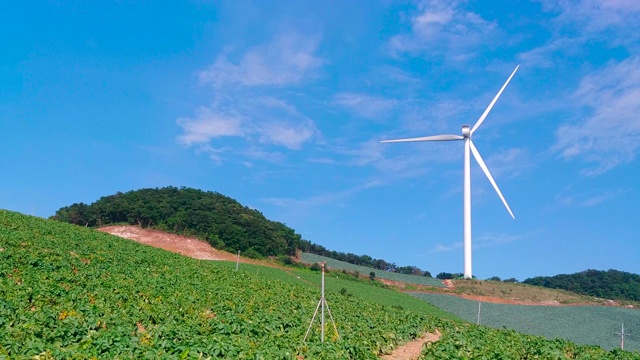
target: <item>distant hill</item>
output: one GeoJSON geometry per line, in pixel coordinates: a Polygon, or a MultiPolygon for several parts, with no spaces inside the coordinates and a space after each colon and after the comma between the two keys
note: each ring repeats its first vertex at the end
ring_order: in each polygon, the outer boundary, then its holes
{"type": "Polygon", "coordinates": [[[147,188],[103,197],[91,204],[78,203],[58,209],[51,219],[87,227],[100,227],[109,225],[126,223],[144,228],[152,228],[176,234],[198,237],[208,242],[215,248],[232,252],[241,251],[244,256],[255,258],[274,256],[293,256],[298,251],[307,252],[325,256],[357,265],[371,267],[378,270],[431,277],[430,273],[415,266],[401,266],[368,256],[331,251],[322,246],[303,239],[294,230],[279,222],[269,220],[260,212],[245,206],[231,198],[216,192],[210,192],[184,187],[167,187],[163,188],[147,188]]]}
{"type": "Polygon", "coordinates": [[[640,275],[616,270],[600,271],[591,269],[582,272],[571,274],[562,274],[549,277],[540,276],[524,280],[523,283],[542,287],[567,290],[576,293],[608,299],[640,301],[640,275]]]}

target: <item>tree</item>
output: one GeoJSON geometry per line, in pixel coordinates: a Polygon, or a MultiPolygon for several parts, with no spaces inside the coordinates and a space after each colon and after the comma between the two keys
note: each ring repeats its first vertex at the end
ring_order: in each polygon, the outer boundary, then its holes
{"type": "Polygon", "coordinates": [[[369,275],[370,280],[373,281],[375,280],[375,272],[371,271],[369,275]]]}
{"type": "Polygon", "coordinates": [[[446,272],[442,272],[438,274],[437,273],[436,278],[439,279],[443,280],[446,279],[452,279],[454,278],[454,274],[446,272]]]}

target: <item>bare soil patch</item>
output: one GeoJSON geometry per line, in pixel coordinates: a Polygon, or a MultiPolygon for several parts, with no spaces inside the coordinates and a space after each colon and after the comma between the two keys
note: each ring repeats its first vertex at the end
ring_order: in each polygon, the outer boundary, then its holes
{"type": "Polygon", "coordinates": [[[205,241],[196,238],[177,235],[149,229],[145,229],[135,226],[127,226],[120,225],[116,226],[109,226],[98,229],[100,231],[131,240],[144,244],[163,249],[197,259],[204,260],[227,260],[231,261],[236,260],[235,256],[227,252],[217,250],[205,241]]]}
{"type": "MultiPolygon", "coordinates": [[[[127,225],[116,225],[99,228],[98,230],[113,235],[138,242],[144,244],[169,251],[200,260],[229,261],[235,262],[238,258],[237,254],[230,253],[222,250],[215,249],[207,242],[197,238],[173,234],[157,230],[140,228],[139,226],[127,225]]],[[[289,268],[268,260],[260,260],[239,256],[239,262],[271,267],[280,269],[299,280],[315,286],[320,286],[291,273],[289,268]]]]}
{"type": "Polygon", "coordinates": [[[420,355],[422,351],[423,347],[425,343],[429,343],[437,341],[441,335],[437,329],[435,333],[425,333],[423,336],[396,348],[391,354],[381,356],[380,359],[385,360],[412,360],[417,359],[420,355]]]}

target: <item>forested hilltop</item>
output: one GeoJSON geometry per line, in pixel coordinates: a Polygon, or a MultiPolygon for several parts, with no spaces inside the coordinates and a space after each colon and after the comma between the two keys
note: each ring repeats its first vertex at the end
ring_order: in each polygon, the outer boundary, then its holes
{"type": "Polygon", "coordinates": [[[301,236],[282,223],[269,220],[260,212],[242,205],[235,200],[216,192],[206,192],[190,188],[165,187],[157,189],[142,189],[103,197],[91,204],[78,203],[59,209],[51,219],[91,227],[99,227],[119,223],[126,223],[147,228],[152,228],[173,233],[194,236],[204,239],[216,248],[234,252],[240,251],[247,257],[261,257],[285,255],[294,255],[301,246],[302,242],[301,236]]]}
{"type": "Polygon", "coordinates": [[[294,256],[298,250],[323,255],[354,264],[382,270],[411,274],[431,276],[429,272],[420,269],[414,266],[401,266],[368,256],[332,251],[303,239],[294,230],[279,222],[269,220],[259,211],[244,206],[235,200],[216,192],[207,192],[190,188],[165,187],[153,189],[149,188],[106,196],[91,204],[78,203],[59,209],[51,219],[89,227],[98,227],[120,223],[126,223],[144,228],[152,228],[172,233],[195,236],[207,241],[215,248],[233,252],[240,251],[246,256],[256,258],[272,256],[294,256]]]}
{"type": "Polygon", "coordinates": [[[522,283],[556,289],[561,289],[581,294],[608,299],[640,301],[640,275],[616,270],[601,271],[592,269],[581,272],[572,274],[562,274],[549,277],[540,276],[527,279],[522,283]]]}

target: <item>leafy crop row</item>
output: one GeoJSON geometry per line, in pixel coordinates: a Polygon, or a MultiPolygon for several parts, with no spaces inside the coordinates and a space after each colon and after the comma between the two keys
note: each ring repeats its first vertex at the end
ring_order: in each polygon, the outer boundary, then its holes
{"type": "MultiPolygon", "coordinates": [[[[529,306],[483,303],[480,308],[481,324],[500,329],[504,328],[511,329],[527,334],[543,336],[550,339],[560,338],[580,344],[598,345],[606,349],[613,349],[620,346],[620,337],[614,333],[619,332],[623,321],[626,333],[640,334],[640,311],[631,309],[597,306],[529,306]]],[[[478,302],[457,297],[438,294],[420,294],[416,293],[413,295],[473,323],[477,322],[478,302]]],[[[625,339],[625,349],[634,350],[640,350],[640,342],[637,337],[632,336],[625,339]]]]}
{"type": "Polygon", "coordinates": [[[300,258],[302,262],[309,263],[326,262],[329,268],[339,270],[345,270],[351,272],[357,272],[363,275],[368,276],[370,272],[374,272],[376,278],[379,278],[408,283],[438,287],[444,287],[441,281],[430,277],[413,275],[384,271],[362,266],[356,265],[326,257],[310,253],[301,253],[300,258]]]}
{"type": "Polygon", "coordinates": [[[306,344],[301,342],[319,298],[317,292],[295,282],[246,271],[235,272],[228,264],[191,259],[77,226],[0,211],[0,355],[15,359],[38,357],[70,358],[195,358],[199,356],[232,359],[294,359],[299,356],[308,359],[372,359],[435,326],[440,321],[428,316],[330,292],[326,294],[342,338],[319,343],[318,325],[306,344]]]}

